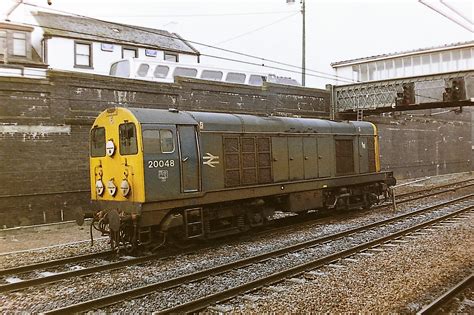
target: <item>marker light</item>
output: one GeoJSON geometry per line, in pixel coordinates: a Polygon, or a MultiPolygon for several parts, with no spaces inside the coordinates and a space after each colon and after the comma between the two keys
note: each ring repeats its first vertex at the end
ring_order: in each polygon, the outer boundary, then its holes
{"type": "Polygon", "coordinates": [[[113,180],[114,179],[112,179],[108,181],[107,187],[108,193],[112,196],[114,196],[116,194],[117,188],[114,183],[113,180]]]}
{"type": "Polygon", "coordinates": [[[121,192],[124,197],[125,197],[129,194],[130,190],[130,186],[127,180],[125,179],[123,180],[122,181],[120,187],[121,192]]]}
{"type": "Polygon", "coordinates": [[[112,140],[108,140],[110,141],[107,141],[106,146],[106,150],[107,156],[111,157],[114,154],[115,150],[115,146],[113,141],[112,140]]]}
{"type": "Polygon", "coordinates": [[[96,191],[97,195],[102,196],[102,195],[104,191],[104,186],[101,180],[100,179],[96,181],[96,191]]]}

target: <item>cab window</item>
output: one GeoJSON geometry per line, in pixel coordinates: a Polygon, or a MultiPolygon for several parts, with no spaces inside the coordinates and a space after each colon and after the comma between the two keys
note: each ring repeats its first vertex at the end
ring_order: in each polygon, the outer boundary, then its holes
{"type": "Polygon", "coordinates": [[[137,142],[136,129],[134,124],[132,123],[124,123],[119,126],[120,148],[120,154],[123,155],[130,155],[138,153],[137,142]]]}
{"type": "Polygon", "coordinates": [[[94,157],[102,157],[106,155],[105,132],[105,128],[101,127],[99,128],[93,128],[91,131],[90,152],[91,156],[94,157]]]}
{"type": "Polygon", "coordinates": [[[159,130],[144,130],[143,132],[143,136],[144,152],[147,154],[157,154],[161,153],[160,144],[160,134],[159,130]]]}
{"type": "Polygon", "coordinates": [[[164,153],[170,153],[174,152],[174,144],[173,135],[171,130],[160,130],[160,136],[161,152],[164,153]]]}

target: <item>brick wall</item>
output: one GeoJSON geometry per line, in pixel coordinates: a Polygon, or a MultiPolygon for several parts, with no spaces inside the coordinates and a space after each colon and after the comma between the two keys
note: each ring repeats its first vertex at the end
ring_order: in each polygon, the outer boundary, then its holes
{"type": "Polygon", "coordinates": [[[0,228],[74,219],[74,210],[89,207],[88,150],[88,133],[94,119],[98,113],[111,106],[151,107],[155,108],[249,113],[256,114],[271,114],[280,113],[325,118],[329,117],[329,94],[324,90],[282,86],[271,84],[260,87],[230,85],[225,83],[207,83],[197,80],[183,78],[174,84],[161,84],[142,81],[68,72],[50,71],[48,80],[42,80],[0,77],[0,228]]]}
{"type": "MultiPolygon", "coordinates": [[[[42,80],[0,77],[0,228],[73,219],[75,210],[89,207],[88,150],[88,133],[94,118],[103,110],[112,106],[175,108],[182,110],[194,110],[264,114],[295,115],[323,118],[329,118],[329,93],[325,90],[281,86],[270,84],[260,87],[230,85],[225,83],[206,83],[191,79],[182,79],[174,84],[162,84],[70,72],[51,71],[47,80],[42,80]]],[[[471,122],[470,113],[421,117],[405,113],[392,117],[366,117],[379,127],[383,168],[393,170],[398,177],[412,177],[470,170],[471,148],[471,122]]]]}
{"type": "Polygon", "coordinates": [[[470,109],[464,109],[463,113],[456,113],[452,112],[439,115],[430,115],[437,110],[418,111],[414,113],[402,112],[390,117],[377,117],[371,116],[365,118],[377,125],[379,132],[382,170],[392,170],[397,178],[411,178],[468,171],[472,170],[471,127],[471,114],[470,109]]]}

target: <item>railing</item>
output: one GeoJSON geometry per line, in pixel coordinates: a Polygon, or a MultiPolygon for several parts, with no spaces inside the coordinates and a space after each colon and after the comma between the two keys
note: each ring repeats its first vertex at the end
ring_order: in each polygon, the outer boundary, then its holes
{"type": "Polygon", "coordinates": [[[395,108],[400,105],[406,105],[470,100],[474,95],[474,70],[469,71],[465,71],[445,73],[387,80],[375,81],[352,84],[348,85],[334,86],[334,103],[336,112],[357,112],[357,110],[372,110],[382,108],[395,108]]]}

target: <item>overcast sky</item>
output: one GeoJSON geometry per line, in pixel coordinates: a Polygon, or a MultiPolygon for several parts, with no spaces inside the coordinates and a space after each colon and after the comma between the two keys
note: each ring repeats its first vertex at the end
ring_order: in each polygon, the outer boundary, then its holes
{"type": "MultiPolygon", "coordinates": [[[[188,40],[212,45],[298,66],[301,66],[302,19],[299,1],[290,5],[283,0],[84,0],[52,0],[51,8],[68,11],[107,20],[144,26],[176,32],[188,40]]],[[[415,0],[360,0],[356,1],[342,0],[306,0],[306,62],[308,74],[312,75],[311,69],[333,74],[329,63],[344,60],[473,40],[473,33],[454,23],[415,0]]],[[[473,20],[474,1],[466,0],[445,0],[445,2],[457,9],[470,19],[473,20]]],[[[204,54],[222,56],[254,62],[261,64],[262,60],[245,58],[193,44],[204,54]]],[[[307,76],[307,86],[322,87],[332,80],[307,76]]],[[[455,16],[455,14],[446,9],[438,0],[424,0],[455,16]]],[[[202,57],[202,63],[222,64],[224,62],[208,57],[202,57]]],[[[242,64],[230,64],[226,61],[226,67],[234,69],[250,67],[242,64]]],[[[47,6],[46,0],[29,0],[30,3],[47,6]]],[[[280,70],[259,68],[264,72],[283,74],[280,70]]],[[[285,73],[301,81],[301,75],[294,73],[285,73]]]]}

